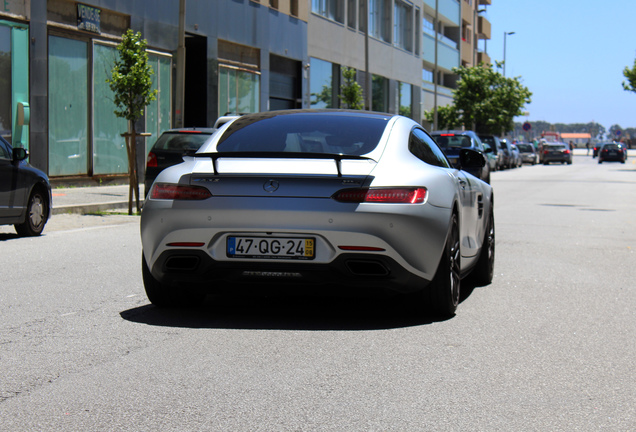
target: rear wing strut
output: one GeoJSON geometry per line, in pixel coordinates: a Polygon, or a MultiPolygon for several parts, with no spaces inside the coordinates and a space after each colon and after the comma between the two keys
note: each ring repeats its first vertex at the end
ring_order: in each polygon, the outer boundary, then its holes
{"type": "Polygon", "coordinates": [[[320,153],[288,152],[218,152],[216,153],[197,153],[192,156],[197,157],[208,157],[212,159],[214,175],[218,175],[217,164],[217,160],[221,158],[254,158],[277,159],[331,159],[335,161],[338,174],[338,177],[342,177],[342,160],[371,160],[371,158],[363,156],[355,155],[320,153]]]}

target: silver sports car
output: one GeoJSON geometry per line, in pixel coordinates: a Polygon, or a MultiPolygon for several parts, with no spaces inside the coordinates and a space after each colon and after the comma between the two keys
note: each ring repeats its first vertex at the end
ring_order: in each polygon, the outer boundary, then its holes
{"type": "MultiPolygon", "coordinates": [[[[154,182],[141,216],[142,272],[147,298],[157,306],[187,305],[202,301],[205,294],[256,286],[259,290],[288,288],[298,292],[335,290],[343,294],[378,292],[411,294],[425,312],[445,316],[454,314],[460,298],[460,280],[470,274],[478,286],[490,283],[493,277],[495,240],[492,186],[453,166],[426,131],[416,121],[397,115],[357,111],[323,110],[290,110],[245,115],[223,126],[206,141],[194,156],[186,156],[183,163],[164,170],[154,182]]],[[[480,153],[467,149],[460,154],[461,168],[481,167],[487,162],[480,153]]]]}

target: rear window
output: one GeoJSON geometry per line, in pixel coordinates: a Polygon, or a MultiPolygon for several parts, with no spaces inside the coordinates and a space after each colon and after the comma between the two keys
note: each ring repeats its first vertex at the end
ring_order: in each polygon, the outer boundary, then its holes
{"type": "Polygon", "coordinates": [[[620,149],[618,144],[607,144],[603,146],[603,149],[614,150],[620,149]]]}
{"type": "Polygon", "coordinates": [[[470,137],[463,135],[442,134],[440,135],[435,135],[433,136],[440,148],[444,149],[451,148],[471,148],[471,141],[470,137]]]}
{"type": "Polygon", "coordinates": [[[175,133],[167,132],[162,134],[153,147],[155,149],[178,152],[191,151],[197,151],[201,146],[211,135],[207,133],[175,133]]]}
{"type": "Polygon", "coordinates": [[[523,152],[531,152],[533,151],[533,147],[529,144],[517,144],[518,149],[523,152]]]}
{"type": "Polygon", "coordinates": [[[373,151],[377,146],[390,117],[378,115],[358,115],[351,113],[295,113],[261,117],[255,116],[245,116],[235,121],[226,131],[217,146],[217,152],[287,152],[362,155],[373,151]]]}
{"type": "Polygon", "coordinates": [[[564,150],[566,149],[565,145],[547,145],[543,148],[550,150],[564,150]]]}

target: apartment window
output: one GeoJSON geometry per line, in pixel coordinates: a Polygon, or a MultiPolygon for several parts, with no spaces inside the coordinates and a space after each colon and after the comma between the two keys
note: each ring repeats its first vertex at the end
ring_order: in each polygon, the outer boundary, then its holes
{"type": "Polygon", "coordinates": [[[422,80],[428,82],[433,82],[433,78],[434,74],[433,71],[425,68],[422,71],[422,80]]]}
{"type": "Polygon", "coordinates": [[[347,24],[349,28],[356,29],[357,9],[356,0],[347,0],[347,24]]]}
{"type": "Polygon", "coordinates": [[[390,43],[391,33],[390,27],[392,22],[391,12],[392,0],[369,0],[369,32],[372,36],[385,42],[390,43]]]}
{"type": "Polygon", "coordinates": [[[366,33],[368,24],[369,17],[367,9],[367,0],[360,0],[358,4],[359,6],[359,14],[358,14],[360,18],[359,25],[359,30],[366,33]]]}
{"type": "Polygon", "coordinates": [[[334,21],[341,23],[344,23],[344,0],[312,0],[312,12],[334,21]]]}
{"type": "Polygon", "coordinates": [[[278,0],[269,0],[269,6],[274,9],[278,9],[279,7],[278,0]]]}
{"type": "Polygon", "coordinates": [[[411,4],[399,0],[395,0],[394,9],[394,45],[405,50],[412,52],[413,46],[413,8],[411,4]]]}
{"type": "Polygon", "coordinates": [[[290,0],[290,14],[295,17],[298,17],[299,15],[299,0],[290,0]]]}
{"type": "Polygon", "coordinates": [[[424,14],[424,17],[422,23],[424,32],[429,34],[433,36],[435,35],[434,21],[434,17],[428,14],[424,14]]]}

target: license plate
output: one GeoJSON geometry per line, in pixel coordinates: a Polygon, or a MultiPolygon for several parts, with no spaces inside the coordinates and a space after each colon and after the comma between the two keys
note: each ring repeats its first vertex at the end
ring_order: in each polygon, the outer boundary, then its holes
{"type": "Polygon", "coordinates": [[[231,236],[227,238],[227,256],[231,258],[248,258],[271,259],[286,259],[309,260],[314,259],[315,255],[315,238],[281,237],[241,237],[231,236]]]}

